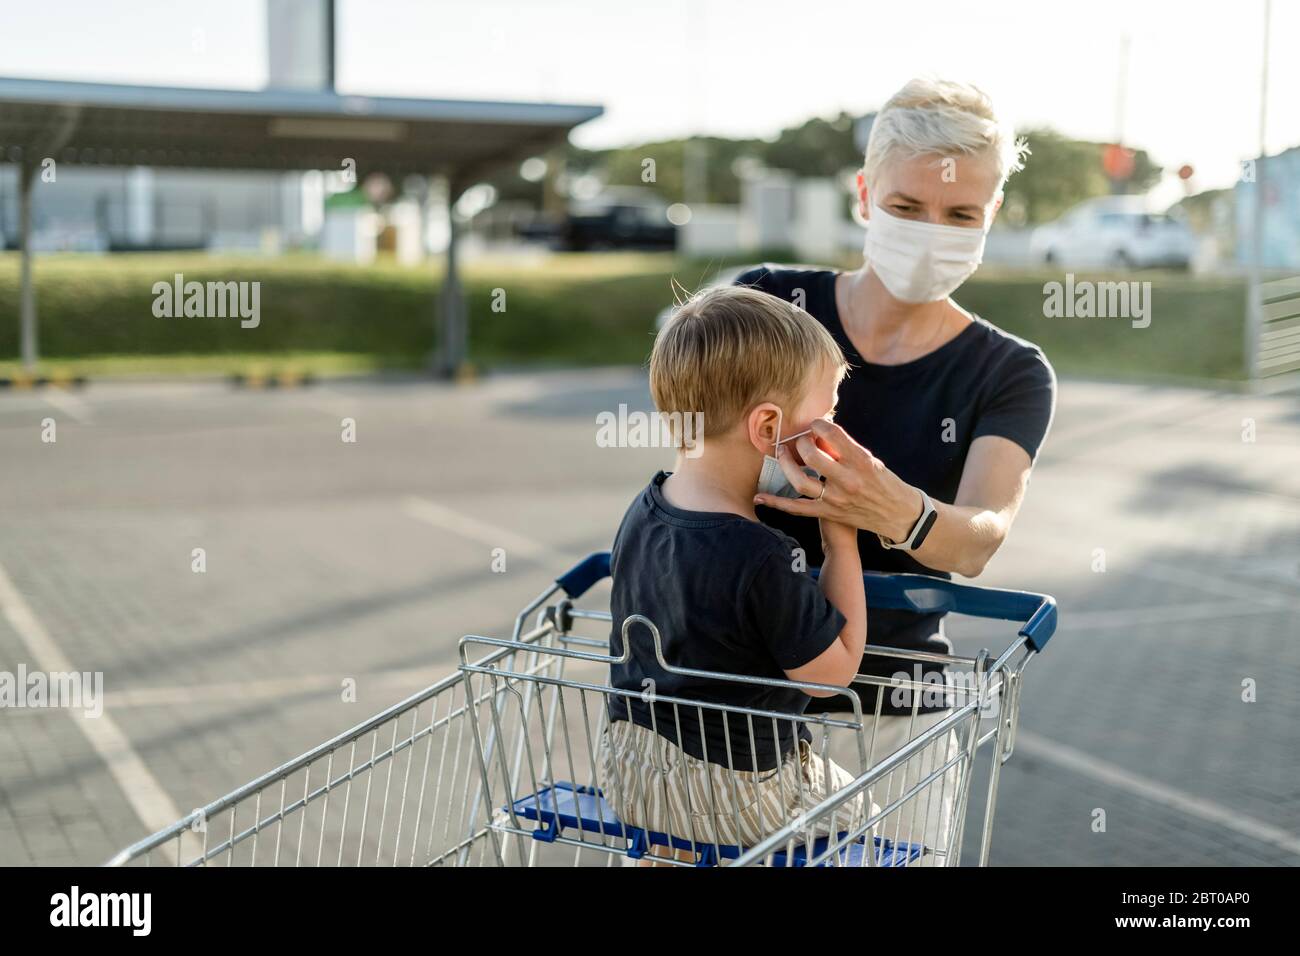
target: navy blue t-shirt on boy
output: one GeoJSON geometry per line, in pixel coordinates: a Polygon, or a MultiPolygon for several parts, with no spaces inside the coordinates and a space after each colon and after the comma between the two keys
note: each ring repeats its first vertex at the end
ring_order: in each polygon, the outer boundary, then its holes
{"type": "MultiPolygon", "coordinates": [[[[1055,402],[1055,375],[1039,347],[1003,331],[979,317],[948,342],[916,360],[894,366],[867,362],[848,339],[835,302],[836,271],[789,269],[766,264],[743,273],[734,281],[789,301],[797,301],[833,335],[851,367],[840,387],[835,422],[908,484],[921,488],[936,501],[954,502],[971,442],[984,435],[1002,436],[1020,445],[1033,461],[1050,426],[1055,402]]],[[[868,598],[868,644],[949,654],[952,646],[940,630],[943,615],[872,609],[868,598]]],[[[862,567],[867,571],[922,573],[947,578],[951,575],[924,567],[904,550],[882,548],[875,534],[858,533],[862,567]]],[[[759,507],[760,520],[793,536],[808,553],[809,567],[822,564],[818,521],[759,507]]],[[[911,662],[865,656],[861,672],[885,678],[901,670],[916,673],[911,662]]],[[[881,703],[881,714],[910,713],[913,700],[889,692],[881,703]]],[[[931,712],[945,708],[942,694],[922,694],[918,711],[931,712]]],[[[860,685],[864,714],[876,707],[876,694],[860,685]]],[[[817,703],[829,710],[847,709],[841,697],[817,703]]],[[[941,676],[941,667],[920,666],[921,675],[929,680],[941,676]]]]}
{"type": "MultiPolygon", "coordinates": [[[[788,679],[785,672],[807,664],[828,649],[845,625],[844,616],[826,599],[795,553],[800,545],[781,531],[734,513],[686,511],[667,503],[661,488],[669,473],[660,471],[628,509],[616,535],[611,554],[611,654],[622,656],[622,621],[636,613],[653,621],[660,634],[664,660],[677,667],[762,678],[788,679]]],[[[609,695],[608,709],[610,720],[627,720],[655,730],[694,757],[736,770],[771,769],[793,752],[796,729],[802,739],[812,739],[802,722],[725,713],[715,710],[651,700],[652,695],[801,715],[812,699],[799,690],[681,675],[667,671],[657,663],[650,629],[636,623],[629,631],[631,653],[627,663],[611,665],[611,685],[637,693],[631,696],[609,695]]]]}

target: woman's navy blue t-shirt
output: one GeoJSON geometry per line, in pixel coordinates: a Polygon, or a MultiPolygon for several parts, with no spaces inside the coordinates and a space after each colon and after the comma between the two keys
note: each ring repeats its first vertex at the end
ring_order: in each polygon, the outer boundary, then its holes
{"type": "MultiPolygon", "coordinates": [[[[927,355],[900,365],[881,365],[864,360],[845,333],[835,300],[835,270],[795,270],[766,265],[744,272],[735,281],[798,304],[825,326],[842,348],[851,369],[840,387],[835,421],[899,477],[939,501],[953,503],[972,440],[985,435],[999,435],[1021,445],[1033,461],[1050,426],[1055,404],[1055,373],[1038,346],[1007,333],[978,317],[955,337],[927,355]]],[[[941,631],[942,615],[868,609],[868,644],[949,653],[952,647],[941,631]]],[[[863,568],[876,571],[922,573],[947,578],[951,575],[924,567],[904,550],[882,548],[875,534],[860,531],[858,538],[863,568]]],[[[810,566],[823,562],[817,520],[759,507],[760,520],[793,536],[807,552],[810,566]]],[[[886,677],[909,667],[908,662],[866,657],[861,672],[886,677]]],[[[881,704],[882,714],[911,712],[911,699],[890,693],[881,704]]],[[[943,705],[922,698],[920,712],[942,709],[943,705]]],[[[874,694],[861,694],[866,711],[875,707],[874,694]]],[[[828,709],[843,709],[842,699],[832,699],[828,709]]]]}

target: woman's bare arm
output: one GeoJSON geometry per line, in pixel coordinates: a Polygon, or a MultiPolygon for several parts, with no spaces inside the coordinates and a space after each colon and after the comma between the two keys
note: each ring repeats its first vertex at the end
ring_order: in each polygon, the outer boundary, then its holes
{"type": "Polygon", "coordinates": [[[1023,500],[1032,468],[1028,454],[1018,444],[999,436],[981,436],[971,444],[954,504],[934,502],[938,517],[921,547],[912,552],[914,559],[934,570],[955,572],[969,578],[977,577],[1006,539],[1023,500]]]}
{"type": "MultiPolygon", "coordinates": [[[[754,502],[783,511],[843,523],[899,541],[906,537],[922,511],[920,491],[902,480],[838,425],[820,420],[813,423],[813,435],[797,439],[797,447],[802,460],[827,478],[824,495],[820,483],[806,475],[787,452],[778,455],[785,474],[805,498],[789,499],[760,494],[754,502]]],[[[1027,452],[1014,442],[999,436],[981,436],[972,442],[954,503],[934,502],[939,516],[922,546],[913,553],[917,561],[934,570],[955,572],[969,578],[979,575],[1007,536],[1024,496],[1033,465],[1027,452]]]]}

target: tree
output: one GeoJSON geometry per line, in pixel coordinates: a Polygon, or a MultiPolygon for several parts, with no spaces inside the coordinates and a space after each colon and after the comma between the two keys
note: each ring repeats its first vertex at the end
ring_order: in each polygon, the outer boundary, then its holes
{"type": "MultiPolygon", "coordinates": [[[[738,204],[742,192],[737,160],[752,159],[766,167],[788,171],[798,177],[834,177],[860,166],[862,158],[854,142],[854,117],[844,112],[833,118],[812,118],[798,126],[784,129],[771,141],[698,136],[691,140],[693,171],[698,177],[695,195],[688,196],[687,180],[688,140],[677,139],[602,150],[585,150],[570,144],[551,153],[551,162],[562,157],[565,170],[570,177],[593,173],[610,186],[643,186],[669,203],[700,199],[709,203],[738,204]]],[[[1009,178],[1002,221],[1012,225],[1033,224],[1053,220],[1081,201],[1111,193],[1112,185],[1101,167],[1104,144],[1071,139],[1047,128],[1023,130],[1032,151],[1023,170],[1009,178]]],[[[524,181],[513,167],[489,179],[501,200],[541,201],[543,185],[524,181]]],[[[1144,150],[1134,150],[1134,173],[1124,186],[1127,192],[1143,192],[1158,181],[1161,170],[1144,150]]]]}
{"type": "MultiPolygon", "coordinates": [[[[568,168],[572,171],[603,171],[607,184],[615,186],[643,186],[656,192],[667,202],[678,202],[687,200],[686,150],[688,141],[679,139],[595,152],[570,148],[568,168]]],[[[697,137],[691,141],[697,152],[695,159],[702,167],[703,202],[733,204],[740,201],[740,184],[734,169],[735,161],[740,157],[757,155],[764,144],[754,140],[733,140],[715,137],[697,137]]]]}
{"type": "MultiPolygon", "coordinates": [[[[1051,221],[1079,202],[1111,193],[1111,185],[1103,170],[1101,154],[1105,144],[1070,139],[1049,129],[1031,129],[1022,132],[1031,150],[1023,170],[1012,175],[1005,188],[1007,210],[1013,223],[1017,220],[1030,224],[1051,221]]],[[[1130,192],[1142,192],[1159,180],[1160,170],[1144,150],[1136,150],[1134,160],[1134,172],[1127,185],[1130,192]]]]}
{"type": "Polygon", "coordinates": [[[762,145],[759,156],[768,167],[793,171],[803,177],[835,177],[845,170],[861,166],[863,159],[854,142],[854,117],[842,112],[836,119],[812,118],[799,127],[782,130],[774,142],[762,145]]]}

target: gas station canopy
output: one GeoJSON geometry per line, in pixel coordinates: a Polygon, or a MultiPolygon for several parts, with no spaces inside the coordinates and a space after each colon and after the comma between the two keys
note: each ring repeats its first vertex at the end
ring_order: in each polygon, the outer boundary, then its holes
{"type": "Polygon", "coordinates": [[[342,169],[346,160],[355,160],[358,179],[376,171],[399,177],[409,174],[444,175],[463,186],[502,163],[535,154],[564,141],[570,129],[602,114],[600,106],[357,96],[326,90],[231,90],[159,87],[9,78],[0,78],[0,160],[18,163],[52,158],[58,161],[94,165],[273,170],[342,169]]]}

